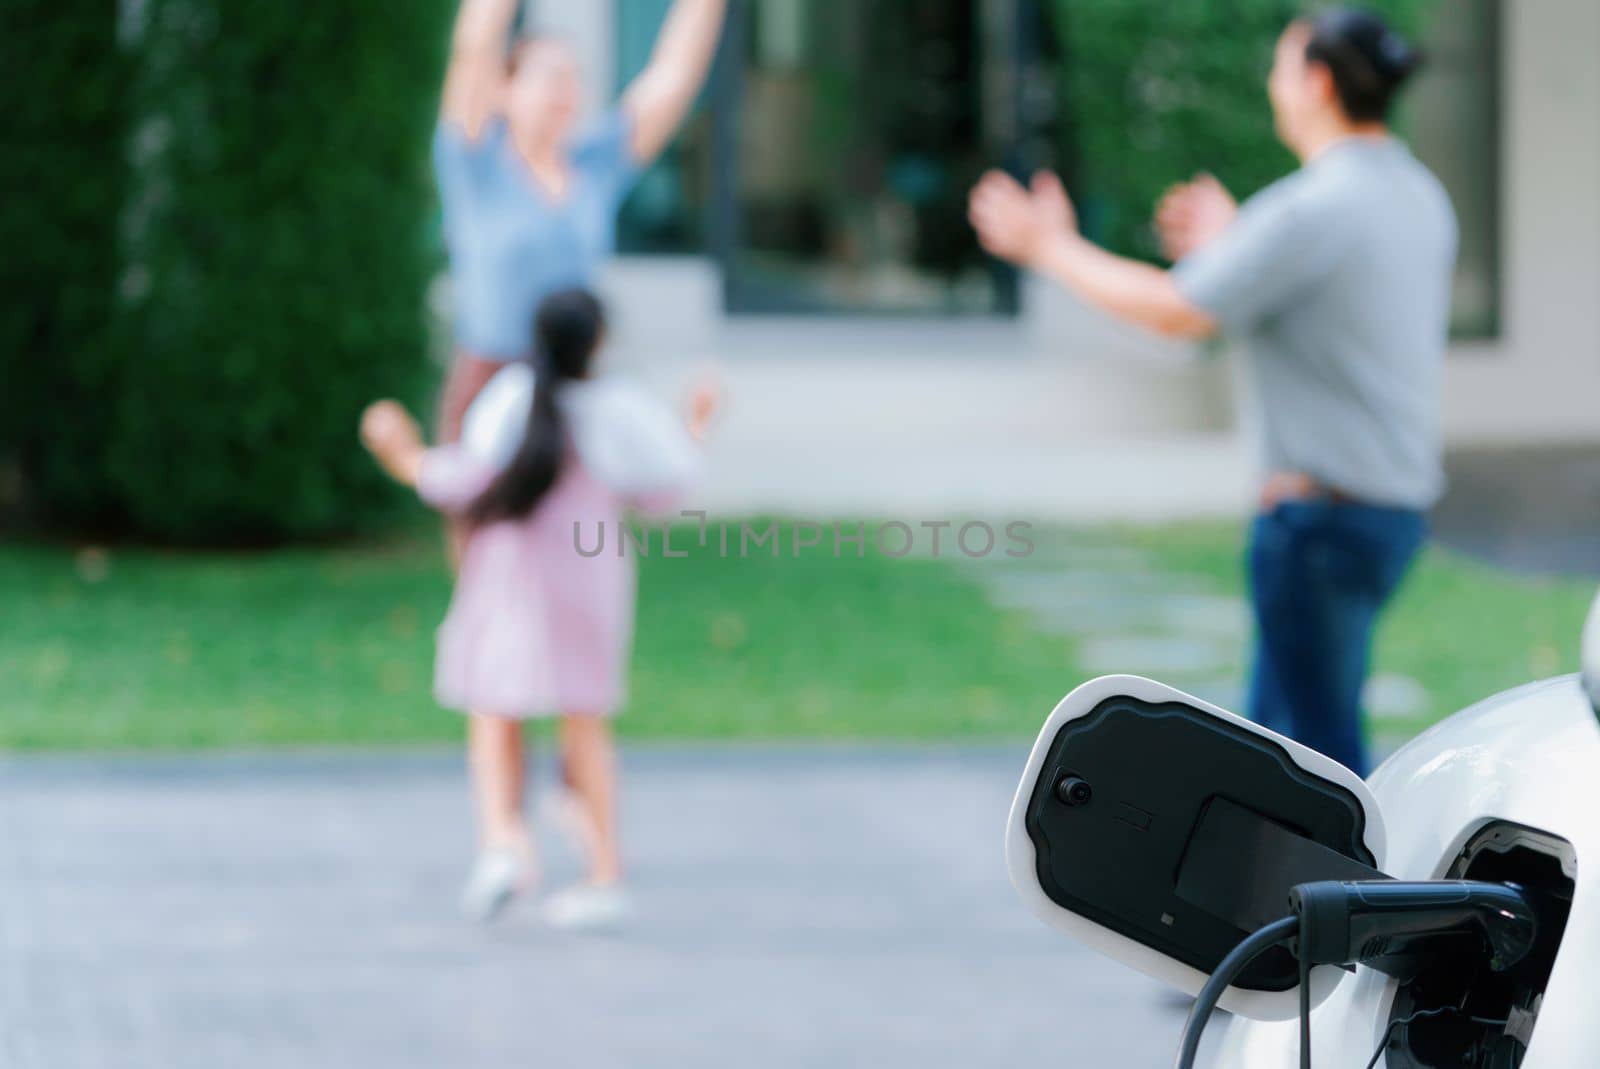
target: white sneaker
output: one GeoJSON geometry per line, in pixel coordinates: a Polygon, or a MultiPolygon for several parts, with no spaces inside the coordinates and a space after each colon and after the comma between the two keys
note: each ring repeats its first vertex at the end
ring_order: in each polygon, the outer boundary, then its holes
{"type": "Polygon", "coordinates": [[[631,899],[620,885],[582,884],[567,888],[550,896],[544,906],[544,917],[547,923],[555,928],[578,931],[609,931],[622,927],[633,915],[631,899]]]}
{"type": "Polygon", "coordinates": [[[480,854],[473,866],[461,896],[461,909],[469,919],[482,923],[494,920],[523,888],[525,881],[525,868],[522,858],[514,851],[507,849],[490,849],[480,854]]]}

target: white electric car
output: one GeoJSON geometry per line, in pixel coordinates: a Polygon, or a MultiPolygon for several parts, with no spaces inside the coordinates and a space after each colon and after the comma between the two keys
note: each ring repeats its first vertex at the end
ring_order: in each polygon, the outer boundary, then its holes
{"type": "Polygon", "coordinates": [[[1193,697],[1135,676],[1088,682],[1061,701],[1039,735],[1012,807],[1005,840],[1012,880],[1026,904],[1050,926],[1205,1001],[1208,990],[1232,1013],[1215,1064],[1221,1069],[1288,1069],[1302,1064],[1302,1034],[1309,1024],[1310,1064],[1323,1069],[1587,1069],[1600,1066],[1600,613],[1599,601],[1585,640],[1585,673],[1527,685],[1472,706],[1422,735],[1391,757],[1365,782],[1332,761],[1193,697]],[[1297,934],[1240,966],[1232,960],[1246,937],[1275,925],[1297,934]],[[1350,902],[1308,929],[1302,891],[1314,884],[1350,902]],[[1387,912],[1375,928],[1362,916],[1377,887],[1387,912]],[[1330,942],[1335,948],[1318,959],[1306,947],[1330,942]]]}

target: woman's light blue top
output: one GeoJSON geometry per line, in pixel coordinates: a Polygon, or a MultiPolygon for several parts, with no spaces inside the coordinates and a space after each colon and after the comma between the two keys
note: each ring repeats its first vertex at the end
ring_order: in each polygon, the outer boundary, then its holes
{"type": "Polygon", "coordinates": [[[477,140],[470,140],[457,124],[442,122],[436,131],[433,155],[454,285],[456,337],[460,347],[476,356],[504,362],[529,354],[535,313],[545,297],[564,288],[591,285],[600,263],[614,248],[616,215],[639,169],[631,151],[629,120],[615,110],[570,146],[571,181],[560,199],[540,187],[514,150],[504,118],[492,119],[477,140]]]}

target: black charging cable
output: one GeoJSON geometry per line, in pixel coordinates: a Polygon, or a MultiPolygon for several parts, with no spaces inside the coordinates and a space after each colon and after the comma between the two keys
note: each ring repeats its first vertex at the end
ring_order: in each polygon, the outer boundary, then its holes
{"type": "Polygon", "coordinates": [[[1302,914],[1299,919],[1299,938],[1296,944],[1298,967],[1300,1034],[1300,1069],[1311,1069],[1311,1036],[1310,1019],[1311,1011],[1310,992],[1311,962],[1309,956],[1298,952],[1299,946],[1305,941],[1307,920],[1302,914]]]}
{"type": "Polygon", "coordinates": [[[1203,1031],[1223,993],[1244,970],[1260,955],[1295,938],[1299,931],[1300,919],[1296,916],[1288,916],[1259,929],[1241,942],[1222,959],[1198,994],[1187,1020],[1174,1069],[1194,1069],[1203,1031]]]}

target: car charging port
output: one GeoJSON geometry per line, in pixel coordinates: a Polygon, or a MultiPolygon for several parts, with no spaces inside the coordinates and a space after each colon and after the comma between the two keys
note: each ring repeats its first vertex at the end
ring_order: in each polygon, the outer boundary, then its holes
{"type": "Polygon", "coordinates": [[[1515,885],[1537,918],[1537,937],[1530,951],[1510,968],[1497,972],[1477,947],[1443,944],[1420,965],[1414,975],[1400,983],[1390,1012],[1386,1056],[1387,1069],[1518,1069],[1537,1021],[1539,1007],[1564,933],[1575,887],[1576,859],[1570,843],[1554,836],[1506,822],[1487,826],[1472,837],[1450,866],[1445,878],[1515,885]]]}

